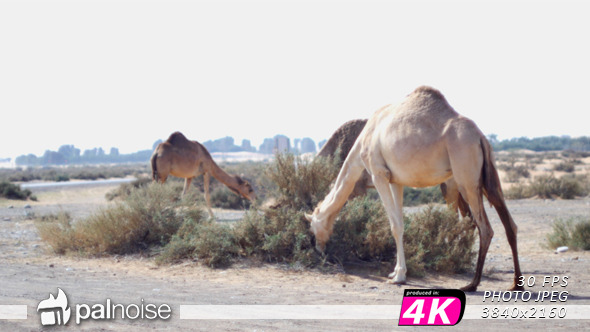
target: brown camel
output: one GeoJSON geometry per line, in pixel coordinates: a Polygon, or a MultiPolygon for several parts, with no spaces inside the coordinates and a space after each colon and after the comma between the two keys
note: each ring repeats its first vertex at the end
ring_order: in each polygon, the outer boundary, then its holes
{"type": "MultiPolygon", "coordinates": [[[[341,168],[354,143],[366,124],[367,119],[356,119],[345,123],[337,129],[319,151],[317,155],[318,157],[331,158],[336,157],[336,153],[339,160],[338,167],[341,168]]],[[[369,174],[364,170],[356,184],[349,198],[351,199],[358,196],[366,194],[366,190],[373,187],[369,174]]]]}
{"type": "Polygon", "coordinates": [[[484,209],[482,195],[486,196],[498,213],[505,229],[512,252],[515,274],[512,289],[523,289],[517,284],[521,274],[517,250],[517,228],[506,206],[490,145],[486,138],[473,121],[458,114],[439,91],[429,87],[419,87],[397,106],[389,105],[378,110],[369,120],[359,136],[346,159],[331,191],[308,218],[311,222],[311,229],[315,236],[318,249],[323,250],[332,232],[335,218],[364,170],[368,171],[385,207],[397,249],[395,270],[390,275],[392,283],[404,283],[406,279],[406,267],[403,246],[403,233],[404,227],[402,210],[404,186],[421,187],[432,186],[453,178],[459,193],[466,199],[479,231],[480,248],[474,278],[463,290],[475,291],[480,282],[485,259],[493,234],[491,227],[484,209]]]}
{"type": "MultiPolygon", "coordinates": [[[[339,163],[337,167],[341,168],[351,149],[355,142],[367,123],[368,119],[355,119],[345,123],[337,129],[319,151],[317,156],[328,158],[335,157],[338,150],[339,163]]],[[[458,191],[457,186],[452,177],[440,185],[441,191],[448,205],[456,211],[459,210],[462,216],[471,216],[468,205],[458,191]]],[[[368,172],[364,170],[361,175],[348,199],[367,194],[367,188],[374,188],[371,178],[368,172]]]]}
{"type": "Polygon", "coordinates": [[[151,158],[152,174],[154,180],[164,183],[169,175],[180,177],[185,179],[183,191],[183,195],[186,193],[193,179],[198,176],[204,175],[204,191],[208,212],[213,219],[214,217],[211,207],[209,191],[209,185],[210,175],[224,184],[235,193],[251,201],[255,200],[255,194],[251,186],[248,182],[243,180],[237,175],[233,176],[228,174],[219,167],[214,161],[205,147],[196,141],[189,141],[181,132],[173,132],[167,140],[157,146],[151,158]]]}

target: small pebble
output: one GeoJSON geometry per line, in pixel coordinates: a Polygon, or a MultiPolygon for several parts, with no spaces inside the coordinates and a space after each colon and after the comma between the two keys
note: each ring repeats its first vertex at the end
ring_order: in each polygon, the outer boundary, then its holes
{"type": "Polygon", "coordinates": [[[570,249],[566,246],[560,246],[562,247],[558,247],[555,252],[558,253],[560,253],[568,251],[570,249]]]}

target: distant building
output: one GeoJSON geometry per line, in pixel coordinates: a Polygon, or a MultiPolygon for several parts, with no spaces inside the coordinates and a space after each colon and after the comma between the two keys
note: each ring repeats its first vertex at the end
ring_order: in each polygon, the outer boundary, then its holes
{"type": "Polygon", "coordinates": [[[274,144],[273,151],[274,153],[278,152],[280,153],[285,152],[289,152],[290,150],[290,139],[287,137],[283,135],[278,135],[274,137],[274,144]]]}
{"type": "Polygon", "coordinates": [[[279,152],[290,152],[290,142],[289,138],[283,135],[277,135],[272,138],[266,138],[260,146],[258,152],[266,154],[271,154],[279,152]]]}
{"type": "Polygon", "coordinates": [[[314,141],[310,138],[306,137],[301,140],[299,149],[300,153],[304,154],[305,153],[315,153],[316,151],[316,145],[314,141]]]}

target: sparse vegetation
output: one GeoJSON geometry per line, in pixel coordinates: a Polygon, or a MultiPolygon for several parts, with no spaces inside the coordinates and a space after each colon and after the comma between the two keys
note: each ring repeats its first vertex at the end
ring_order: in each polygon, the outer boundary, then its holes
{"type": "Polygon", "coordinates": [[[121,178],[132,175],[137,176],[142,173],[150,172],[147,164],[140,164],[103,165],[97,166],[80,166],[58,167],[34,167],[10,169],[0,169],[0,180],[12,182],[47,181],[67,181],[76,179],[79,180],[92,180],[112,178],[121,178]]]}
{"type": "Polygon", "coordinates": [[[573,173],[575,170],[575,166],[576,162],[573,160],[566,160],[568,161],[559,162],[561,163],[555,165],[554,168],[555,171],[560,171],[568,173],[573,173]]]}
{"type": "Polygon", "coordinates": [[[544,136],[546,137],[529,138],[525,137],[515,138],[499,141],[493,137],[490,137],[490,141],[494,150],[496,151],[507,150],[524,149],[536,151],[547,151],[568,150],[581,152],[590,151],[590,137],[583,136],[585,137],[572,138],[568,136],[544,136]]]}
{"type": "Polygon", "coordinates": [[[520,166],[516,166],[509,168],[505,168],[506,174],[506,178],[507,182],[509,182],[514,183],[519,181],[524,178],[526,179],[530,177],[530,173],[527,167],[523,165],[518,165],[520,166]]]}
{"type": "Polygon", "coordinates": [[[561,246],[567,246],[571,249],[576,250],[590,250],[590,219],[585,219],[577,218],[579,219],[558,220],[552,225],[553,231],[547,238],[547,245],[551,248],[555,249],[561,246]]]}
{"type": "Polygon", "coordinates": [[[579,196],[585,196],[589,193],[588,189],[589,185],[587,176],[562,176],[561,178],[557,178],[552,174],[538,176],[528,183],[515,185],[506,191],[506,197],[509,199],[519,199],[535,197],[546,199],[560,198],[565,199],[572,199],[579,196]]]}
{"type": "Polygon", "coordinates": [[[20,185],[16,185],[6,181],[0,181],[0,197],[11,199],[25,200],[30,199],[36,201],[37,199],[30,190],[26,189],[23,190],[20,185]]]}
{"type": "MultiPolygon", "coordinates": [[[[265,262],[283,262],[304,267],[321,267],[325,264],[342,266],[349,262],[392,262],[395,258],[395,246],[388,221],[380,201],[367,196],[357,198],[347,203],[341,212],[334,228],[334,233],[327,245],[325,258],[317,253],[314,248],[314,240],[303,214],[311,210],[326,195],[337,172],[335,165],[326,159],[306,161],[292,155],[278,155],[275,161],[268,166],[266,174],[276,186],[272,191],[277,196],[278,206],[262,212],[250,209],[243,219],[230,226],[206,219],[200,209],[195,207],[193,198],[179,199],[178,184],[151,184],[128,187],[118,203],[83,220],[74,221],[66,214],[47,217],[36,223],[42,238],[59,254],[71,253],[92,256],[146,252],[158,254],[157,263],[173,263],[183,259],[193,259],[212,267],[226,266],[240,257],[254,257],[265,262]]],[[[427,270],[446,272],[462,272],[472,265],[474,235],[472,223],[458,218],[454,212],[431,205],[419,212],[405,217],[406,228],[405,245],[409,271],[414,275],[421,275],[427,270]]]]}
{"type": "Polygon", "coordinates": [[[534,169],[534,166],[531,165],[529,155],[525,154],[517,154],[513,152],[509,154],[506,158],[502,158],[503,163],[499,164],[497,168],[507,173],[506,174],[505,180],[510,183],[514,183],[518,182],[524,178],[526,179],[530,177],[530,169],[534,169]],[[517,163],[521,159],[525,159],[525,164],[517,163]]]}

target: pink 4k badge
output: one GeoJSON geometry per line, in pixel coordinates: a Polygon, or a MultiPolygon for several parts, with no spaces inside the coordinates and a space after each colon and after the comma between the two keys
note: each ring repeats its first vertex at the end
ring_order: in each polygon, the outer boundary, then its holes
{"type": "Polygon", "coordinates": [[[464,313],[466,301],[465,293],[461,290],[447,289],[405,289],[400,313],[399,326],[409,325],[436,326],[451,326],[459,323],[464,313]]]}

